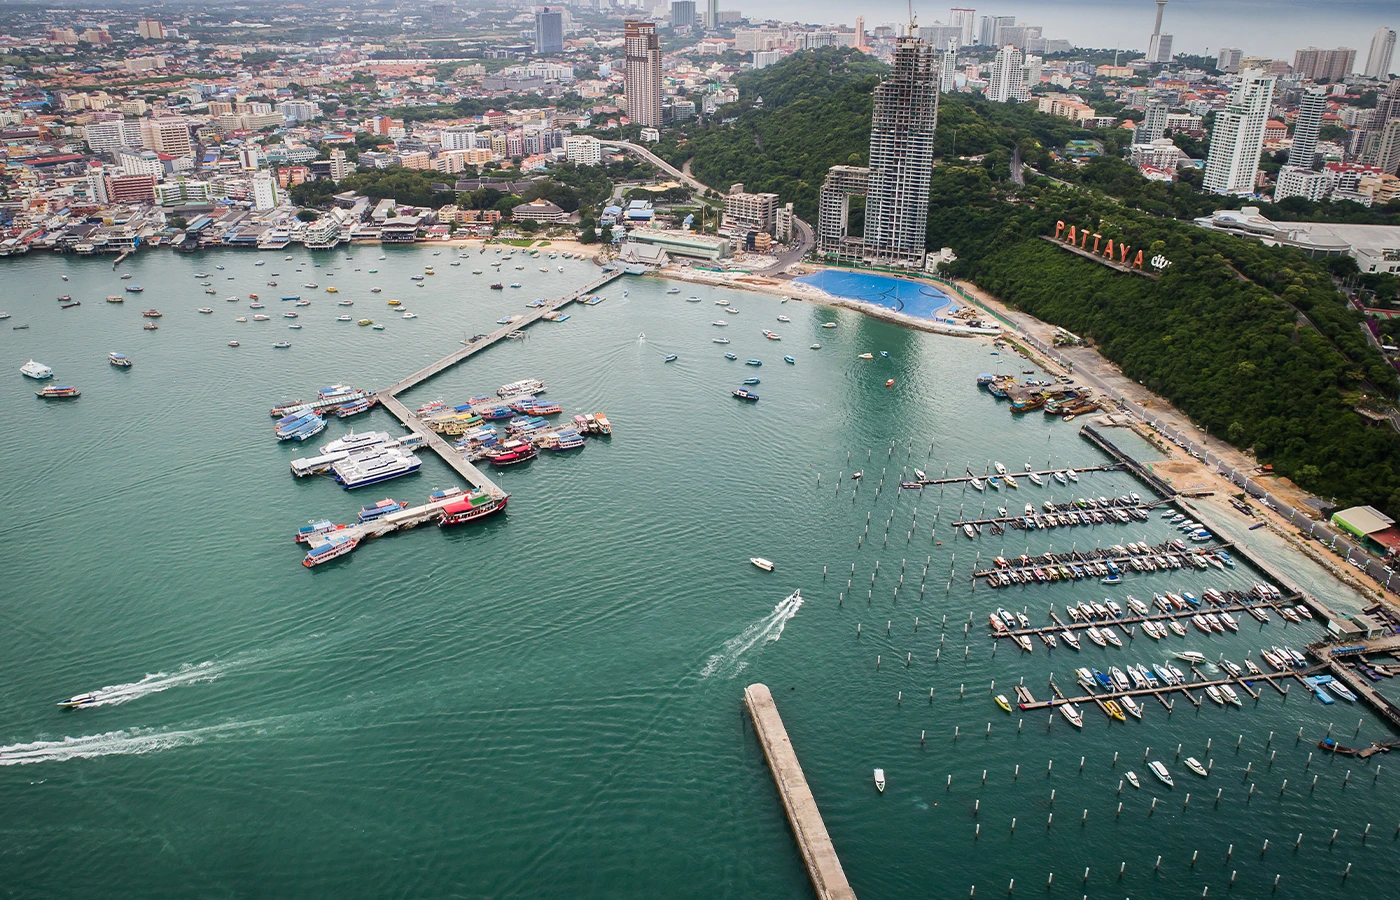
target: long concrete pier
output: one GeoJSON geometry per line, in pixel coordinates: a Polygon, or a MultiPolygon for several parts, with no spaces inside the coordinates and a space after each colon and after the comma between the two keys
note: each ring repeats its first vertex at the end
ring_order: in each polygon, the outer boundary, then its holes
{"type": "Polygon", "coordinates": [[[847,880],[768,687],[760,682],[747,686],[744,696],[760,743],[773,776],[815,891],[819,900],[854,900],[855,895],[847,880]]]}
{"type": "Polygon", "coordinates": [[[505,493],[501,488],[439,435],[431,430],[398,399],[397,395],[420,384],[541,319],[545,315],[591,294],[624,274],[621,269],[604,273],[584,286],[523,315],[512,318],[511,322],[455,351],[382,390],[375,395],[380,404],[406,427],[423,438],[425,448],[432,450],[451,468],[473,486],[497,495],[505,493]]]}

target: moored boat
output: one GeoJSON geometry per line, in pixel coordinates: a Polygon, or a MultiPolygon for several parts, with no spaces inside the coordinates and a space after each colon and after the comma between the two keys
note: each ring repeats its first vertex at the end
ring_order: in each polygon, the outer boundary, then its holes
{"type": "Polygon", "coordinates": [[[476,489],[443,506],[438,522],[439,527],[447,527],[473,521],[501,511],[507,506],[509,494],[492,494],[483,489],[476,489]]]}
{"type": "Polygon", "coordinates": [[[303,566],[311,568],[347,554],[355,549],[360,539],[338,534],[332,534],[323,542],[311,548],[303,560],[303,566]]]}
{"type": "Polygon", "coordinates": [[[44,399],[75,399],[80,396],[80,392],[76,387],[65,385],[52,385],[35,392],[37,397],[44,399]]]}

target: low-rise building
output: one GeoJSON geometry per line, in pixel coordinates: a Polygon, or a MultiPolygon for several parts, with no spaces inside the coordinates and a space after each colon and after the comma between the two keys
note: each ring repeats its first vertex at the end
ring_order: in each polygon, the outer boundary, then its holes
{"type": "Polygon", "coordinates": [[[533,201],[515,206],[512,210],[512,218],[518,221],[531,221],[552,224],[565,222],[569,215],[561,208],[552,202],[542,199],[538,199],[533,201]]]}

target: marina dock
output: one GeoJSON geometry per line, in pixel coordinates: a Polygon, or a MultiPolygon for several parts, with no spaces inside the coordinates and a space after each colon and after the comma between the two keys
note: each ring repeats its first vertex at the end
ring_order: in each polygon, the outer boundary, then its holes
{"type": "Polygon", "coordinates": [[[768,687],[760,682],[746,687],[744,697],[759,741],[773,776],[818,900],[854,900],[855,895],[847,880],[768,687]]]}
{"type": "MultiPolygon", "coordinates": [[[[934,486],[970,483],[974,477],[985,481],[989,478],[1001,478],[1002,476],[994,472],[989,472],[978,475],[965,475],[952,477],[932,478],[927,478],[911,482],[923,486],[934,486]]],[[[1079,467],[1072,467],[1076,473],[1086,473],[1104,471],[1115,471],[1126,467],[1116,464],[1079,467]]],[[[1063,469],[1047,469],[1033,472],[1039,476],[1053,478],[1056,473],[1064,471],[1063,469]]],[[[1024,471],[1007,472],[1018,479],[1033,473],[1031,469],[1024,471]]]]}
{"type": "Polygon", "coordinates": [[[437,434],[429,429],[396,396],[422,383],[502,340],[507,339],[550,314],[595,292],[624,274],[621,268],[611,272],[604,273],[581,288],[529,311],[490,333],[466,342],[463,347],[434,362],[377,393],[374,398],[407,428],[422,437],[424,446],[434,452],[450,467],[474,487],[484,489],[496,496],[505,493],[482,470],[464,458],[463,454],[437,434]]]}
{"type": "MultiPolygon", "coordinates": [[[[1077,705],[1095,703],[1108,715],[1104,706],[1107,702],[1127,696],[1135,698],[1153,696],[1170,709],[1166,696],[1179,691],[1197,708],[1203,704],[1190,690],[1204,691],[1207,686],[1227,685],[1240,688],[1257,700],[1257,694],[1249,687],[1248,682],[1268,682],[1282,692],[1277,683],[1281,679],[1295,678],[1306,686],[1302,680],[1305,676],[1322,671],[1325,666],[1314,666],[1309,668],[1288,670],[1257,675],[1249,674],[1208,680],[1204,679],[1175,685],[1164,685],[1153,688],[1139,688],[1090,693],[1072,697],[1065,695],[1053,680],[1049,684],[1056,697],[1050,700],[1025,702],[1024,698],[1017,706],[1025,711],[1051,708],[1068,703],[1077,705]]],[[[1200,675],[1193,667],[1193,674],[1200,675]]]]}

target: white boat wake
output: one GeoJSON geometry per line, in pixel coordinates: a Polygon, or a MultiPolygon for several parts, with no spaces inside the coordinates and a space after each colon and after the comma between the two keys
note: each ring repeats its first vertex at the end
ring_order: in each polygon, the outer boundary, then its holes
{"type": "Polygon", "coordinates": [[[83,704],[83,708],[116,705],[164,691],[175,687],[213,680],[223,674],[231,667],[232,663],[209,661],[196,665],[185,665],[173,673],[161,672],[147,675],[137,682],[107,686],[92,692],[92,700],[83,704]]]}
{"type": "Polygon", "coordinates": [[[778,641],[788,620],[795,616],[803,602],[799,591],[795,591],[777,605],[769,616],[751,626],[724,644],[721,651],[710,657],[700,674],[703,679],[718,673],[726,673],[731,678],[735,677],[747,667],[747,661],[741,658],[760,643],[778,641]]]}
{"type": "Polygon", "coordinates": [[[67,737],[57,741],[37,741],[0,747],[0,767],[91,758],[113,755],[138,755],[201,743],[222,733],[249,728],[246,723],[229,723],[203,728],[179,731],[136,729],[76,737],[67,737]]]}

